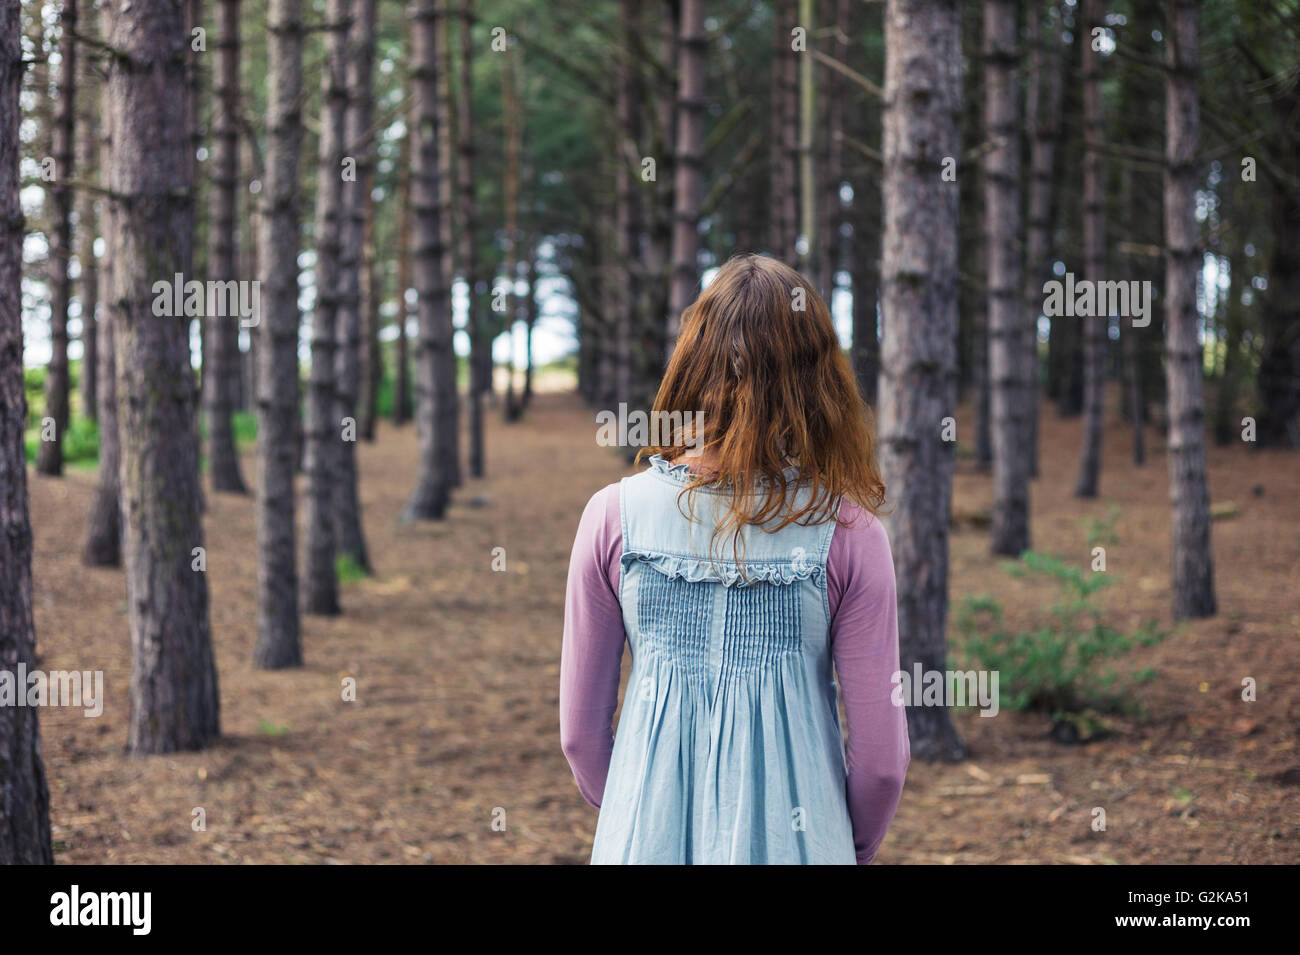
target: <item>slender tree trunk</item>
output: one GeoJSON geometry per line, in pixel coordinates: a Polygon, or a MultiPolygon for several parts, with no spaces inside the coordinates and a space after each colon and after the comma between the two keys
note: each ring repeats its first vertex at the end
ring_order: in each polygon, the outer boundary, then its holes
{"type": "MultiPolygon", "coordinates": [[[[460,448],[459,371],[458,357],[454,347],[455,338],[454,319],[451,303],[454,274],[453,264],[452,197],[454,189],[452,161],[457,135],[453,119],[449,31],[452,16],[450,0],[434,0],[435,49],[431,60],[436,64],[441,56],[446,61],[436,70],[434,111],[437,132],[436,143],[436,189],[440,282],[445,291],[447,318],[446,346],[438,351],[439,364],[435,383],[440,393],[437,404],[443,461],[442,467],[448,481],[448,492],[463,485],[460,448]]],[[[506,55],[513,57],[522,56],[522,50],[516,49],[506,55]]]]}
{"type": "MultiPolygon", "coordinates": [[[[237,277],[235,221],[237,202],[239,139],[236,125],[239,107],[239,30],[240,0],[220,0],[218,7],[218,29],[214,85],[213,140],[208,274],[211,281],[234,282],[237,277]]],[[[232,418],[238,399],[240,354],[238,318],[228,315],[206,316],[206,339],[202,380],[207,424],[209,470],[214,490],[244,494],[248,493],[240,469],[232,418]]]]}
{"type": "Polygon", "coordinates": [[[410,365],[407,328],[409,317],[407,293],[412,286],[411,267],[413,241],[411,203],[411,147],[415,114],[413,100],[408,115],[407,131],[402,138],[399,157],[397,264],[396,277],[396,324],[394,390],[392,414],[394,424],[400,426],[410,420],[411,406],[410,365]]]}
{"type": "MultiPolygon", "coordinates": [[[[796,245],[796,261],[798,269],[806,274],[815,274],[821,254],[816,248],[816,184],[814,170],[814,126],[816,122],[816,93],[814,83],[813,55],[810,48],[806,48],[798,57],[798,136],[799,210],[800,220],[796,245]]],[[[799,22],[810,39],[816,30],[814,0],[798,0],[799,22]]],[[[818,290],[829,302],[829,290],[823,287],[818,290]]]]}
{"type": "Polygon", "coordinates": [[[1271,223],[1273,253],[1267,289],[1260,295],[1262,336],[1257,384],[1259,411],[1257,446],[1299,448],[1300,444],[1300,330],[1300,187],[1300,146],[1295,127],[1295,117],[1300,114],[1300,86],[1291,81],[1272,103],[1280,128],[1287,130],[1287,151],[1280,167],[1290,181],[1280,180],[1271,175],[1271,223]]]}
{"type": "Polygon", "coordinates": [[[491,386],[483,380],[483,352],[492,344],[486,336],[477,288],[479,279],[476,209],[473,168],[475,163],[472,68],[474,60],[472,40],[472,5],[470,0],[462,0],[459,9],[459,34],[460,52],[455,133],[458,158],[457,166],[456,213],[459,263],[467,289],[466,329],[470,345],[467,380],[469,442],[468,447],[470,477],[483,477],[485,472],[485,454],[483,412],[484,389],[491,386]]]}
{"type": "MultiPolygon", "coordinates": [[[[819,266],[818,286],[828,305],[833,301],[841,248],[840,231],[843,217],[840,190],[843,178],[843,138],[845,109],[845,80],[837,70],[825,68],[826,140],[823,150],[825,161],[820,185],[821,205],[819,220],[820,239],[815,243],[819,266]]],[[[826,7],[835,11],[829,27],[834,32],[831,54],[838,62],[845,63],[848,58],[848,31],[850,0],[827,0],[826,7]]]]}
{"type": "Polygon", "coordinates": [[[109,44],[117,51],[109,66],[105,110],[113,156],[109,174],[113,261],[112,321],[116,352],[124,547],[132,653],[130,750],[143,755],[207,747],[219,734],[219,696],[208,614],[208,595],[199,504],[198,447],[193,423],[195,394],[186,319],[154,316],[152,285],[159,277],[192,272],[193,231],[191,144],[185,99],[167,93],[184,87],[189,50],[184,7],[166,0],[110,0],[109,44]]]}
{"type": "MultiPolygon", "coordinates": [[[[886,518],[897,572],[901,668],[909,673],[917,663],[926,671],[945,671],[947,657],[945,627],[948,599],[948,531],[955,446],[942,440],[942,420],[956,413],[957,187],[941,181],[942,158],[958,156],[961,72],[960,13],[957,0],[888,0],[885,12],[886,63],[883,150],[884,233],[881,284],[883,326],[879,416],[881,463],[885,486],[902,490],[892,513],[886,518]]],[[[912,753],[923,758],[961,759],[966,753],[946,707],[909,707],[908,719],[912,753]]]]}
{"type": "MultiPolygon", "coordinates": [[[[519,414],[514,391],[515,371],[514,335],[517,317],[517,303],[515,297],[520,236],[518,219],[521,157],[520,119],[513,58],[508,52],[503,64],[502,112],[505,139],[504,148],[503,200],[505,221],[504,254],[505,281],[504,290],[504,331],[509,347],[506,369],[506,387],[502,419],[507,423],[515,421],[519,414]]],[[[599,346],[601,383],[608,381],[605,362],[608,356],[606,341],[602,335],[599,346]]],[[[602,242],[596,241],[595,248],[602,251],[602,242]]],[[[602,390],[602,402],[608,399],[602,390]]]]}
{"type": "MultiPolygon", "coordinates": [[[[616,157],[616,249],[623,278],[615,331],[615,393],[618,399],[636,407],[636,370],[633,349],[634,338],[645,320],[641,310],[643,302],[643,285],[646,279],[641,254],[641,197],[637,179],[640,169],[640,158],[637,147],[641,126],[641,105],[637,77],[637,65],[630,56],[620,58],[616,107],[620,149],[616,157]]],[[[631,50],[636,41],[638,19],[634,0],[620,0],[620,23],[624,44],[631,50]]]]}
{"type": "Polygon", "coordinates": [[[1026,216],[1025,272],[1025,307],[1027,323],[1024,360],[1026,364],[1029,441],[1029,465],[1031,478],[1038,475],[1038,425],[1039,409],[1037,323],[1043,309],[1043,286],[1050,274],[1051,240],[1055,159],[1061,124],[1061,35],[1063,16],[1055,3],[1048,5],[1047,32],[1033,13],[1028,25],[1034,40],[1026,106],[1026,127],[1030,142],[1030,177],[1026,216]]]}
{"type": "Polygon", "coordinates": [[[697,259],[699,246],[698,222],[702,183],[703,117],[705,105],[705,53],[707,45],[704,22],[704,0],[683,0],[677,56],[678,82],[676,118],[676,146],[674,160],[674,217],[671,248],[672,274],[666,329],[669,356],[674,348],[680,330],[682,314],[694,298],[699,284],[697,259]]]}
{"type": "MultiPolygon", "coordinates": [[[[112,298],[114,286],[112,271],[116,255],[109,244],[116,230],[111,220],[111,205],[105,203],[105,245],[104,266],[98,271],[98,280],[102,287],[105,306],[99,329],[98,354],[99,459],[96,487],[86,524],[81,560],[88,566],[119,566],[121,562],[121,533],[119,416],[116,395],[116,356],[112,298]]],[[[112,155],[108,137],[103,134],[99,145],[101,170],[111,169],[112,155]]]]}
{"type": "Polygon", "coordinates": [[[336,552],[347,555],[355,565],[369,574],[371,568],[363,529],[356,458],[358,399],[361,385],[362,323],[360,294],[363,260],[366,200],[372,189],[375,153],[371,131],[373,108],[373,65],[376,29],[376,0],[357,0],[349,4],[354,15],[348,40],[347,75],[346,147],[355,162],[355,179],[342,183],[342,212],[340,240],[338,318],[336,368],[336,406],[333,426],[346,428],[351,420],[351,434],[344,433],[339,448],[334,510],[336,552]]]}
{"type": "Polygon", "coordinates": [[[384,260],[376,246],[375,221],[378,214],[378,207],[372,193],[365,196],[361,301],[363,328],[361,363],[362,379],[358,413],[358,424],[361,438],[369,443],[375,441],[379,391],[384,378],[384,363],[379,333],[381,326],[381,307],[384,285],[379,262],[384,260]]]}
{"type": "Polygon", "coordinates": [[[1029,420],[1030,400],[1025,357],[1025,327],[1028,321],[1021,299],[1020,234],[1020,113],[1017,83],[1017,0],[984,0],[985,126],[991,141],[1002,144],[985,153],[985,244],[988,266],[989,361],[994,491],[991,543],[992,553],[1016,557],[1029,547],[1029,420]]]}
{"type": "MultiPolygon", "coordinates": [[[[77,212],[77,256],[80,267],[80,305],[82,353],[80,385],[83,415],[89,420],[98,422],[98,301],[99,271],[95,247],[98,213],[96,196],[87,190],[81,190],[75,201],[77,212]]],[[[82,105],[78,143],[79,153],[77,163],[86,181],[94,181],[98,175],[97,153],[99,148],[98,91],[90,81],[90,71],[83,69],[82,105]],[[87,100],[93,96],[93,109],[85,109],[87,100]]]]}
{"type": "Polygon", "coordinates": [[[412,9],[412,63],[415,118],[412,154],[413,261],[418,301],[419,332],[416,395],[420,451],[416,485],[403,513],[406,520],[433,520],[443,518],[455,480],[452,468],[456,459],[450,446],[456,435],[446,427],[451,414],[446,403],[455,399],[455,380],[446,381],[448,367],[454,369],[452,314],[446,264],[446,234],[443,227],[447,194],[439,180],[439,138],[452,132],[439,127],[438,111],[439,0],[417,0],[412,9]]]}
{"type": "MultiPolygon", "coordinates": [[[[117,230],[112,221],[112,204],[104,202],[102,223],[105,245],[103,264],[98,270],[99,298],[105,303],[97,337],[97,398],[99,433],[98,468],[95,492],[87,518],[83,542],[82,561],[87,566],[121,566],[120,448],[116,380],[116,354],[112,322],[114,285],[112,270],[116,256],[110,244],[117,230]]],[[[107,131],[100,129],[97,140],[98,168],[103,176],[112,167],[112,150],[107,131]]],[[[105,90],[101,88],[96,97],[96,113],[101,116],[106,113],[105,90]]],[[[101,7],[100,24],[108,27],[108,10],[101,7]]]]}
{"type": "MultiPolygon", "coordinates": [[[[20,201],[20,92],[25,67],[21,47],[20,5],[17,0],[0,0],[0,581],[0,668],[17,678],[17,667],[36,668],[31,566],[32,536],[29,513],[24,437],[27,410],[22,359],[21,282],[24,223],[20,201]]],[[[43,767],[37,707],[4,706],[0,708],[0,865],[53,863],[49,814],[49,794],[43,767]]]]}
{"type": "Polygon", "coordinates": [[[60,11],[60,67],[53,130],[53,151],[55,179],[50,193],[53,207],[49,231],[49,281],[51,292],[50,336],[51,354],[44,390],[44,416],[54,421],[53,439],[41,441],[35,466],[40,474],[58,476],[63,472],[63,441],[69,422],[68,312],[72,287],[69,265],[72,243],[72,221],[73,191],[67,183],[74,177],[76,78],[76,45],[74,38],[77,28],[78,11],[77,0],[63,0],[60,11]]]}
{"type": "MultiPolygon", "coordinates": [[[[240,250],[241,260],[241,273],[255,278],[260,276],[259,242],[262,229],[260,217],[260,192],[253,196],[248,186],[256,179],[264,192],[264,171],[259,168],[256,144],[247,136],[241,140],[240,190],[243,194],[246,205],[242,220],[244,241],[240,250]]],[[[258,396],[257,377],[257,345],[260,339],[257,327],[251,327],[248,331],[245,351],[241,357],[242,364],[240,406],[242,410],[256,410],[258,396]]]]}
{"type": "Polygon", "coordinates": [[[319,171],[315,209],[316,301],[313,312],[308,417],[306,426],[308,486],[306,502],[306,543],[307,565],[304,580],[304,610],[309,613],[327,615],[339,614],[335,525],[336,493],[341,474],[343,437],[336,392],[336,365],[338,320],[345,281],[341,259],[341,220],[346,217],[342,177],[347,145],[347,36],[353,13],[352,0],[329,0],[326,16],[329,26],[325,41],[325,60],[322,71],[319,171]]]}
{"type": "MultiPolygon", "coordinates": [[[[1103,25],[1102,0],[1081,0],[1080,25],[1083,71],[1083,120],[1084,124],[1083,195],[1084,272],[1086,281],[1104,281],[1106,254],[1104,224],[1104,175],[1102,151],[1104,140],[1101,83],[1101,55],[1094,47],[1092,28],[1103,25]]],[[[1084,330],[1084,420],[1082,454],[1075,492],[1078,497],[1094,497],[1098,495],[1101,467],[1106,368],[1108,316],[1095,307],[1096,314],[1081,318],[1084,330]]]]}
{"type": "Polygon", "coordinates": [[[257,332],[258,442],[258,639],[254,665],[267,670],[302,665],[298,608],[294,480],[297,466],[299,293],[297,258],[300,245],[300,217],[298,177],[302,135],[302,36],[301,0],[269,0],[267,149],[259,218],[262,227],[259,250],[263,313],[257,332]]]}
{"type": "Polygon", "coordinates": [[[1216,611],[1208,484],[1206,475],[1202,385],[1203,355],[1197,332],[1196,283],[1201,261],[1196,214],[1198,178],[1197,150],[1199,133],[1198,64],[1198,4],[1197,0],[1168,0],[1166,99],[1166,139],[1164,185],[1165,255],[1165,355],[1168,372],[1169,466],[1172,509],[1172,588],[1175,619],[1209,617],[1216,611]]]}

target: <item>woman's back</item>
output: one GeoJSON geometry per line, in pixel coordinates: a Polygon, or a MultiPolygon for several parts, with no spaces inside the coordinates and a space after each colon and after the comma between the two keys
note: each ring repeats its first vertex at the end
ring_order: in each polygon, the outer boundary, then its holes
{"type": "Polygon", "coordinates": [[[591,860],[596,863],[869,863],[896,808],[909,755],[905,711],[891,702],[898,647],[894,578],[887,537],[873,512],[884,499],[865,413],[824,303],[796,272],[768,258],[746,255],[730,260],[683,317],[682,332],[655,401],[655,412],[679,423],[649,453],[650,467],[594,495],[582,517],[569,570],[560,692],[561,741],[583,796],[601,810],[591,860]],[[624,642],[634,658],[616,737],[611,734],[624,642]],[[836,673],[850,724],[846,759],[837,713],[836,673]]]}

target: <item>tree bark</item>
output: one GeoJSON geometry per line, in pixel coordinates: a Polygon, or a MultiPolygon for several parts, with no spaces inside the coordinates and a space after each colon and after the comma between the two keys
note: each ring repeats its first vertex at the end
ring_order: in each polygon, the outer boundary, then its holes
{"type": "Polygon", "coordinates": [[[44,387],[44,416],[54,420],[53,439],[40,441],[36,465],[38,473],[55,476],[63,473],[63,441],[69,422],[68,312],[72,287],[69,266],[71,252],[73,191],[67,183],[74,178],[76,63],[77,0],[63,0],[60,11],[60,62],[57,99],[55,106],[52,143],[55,177],[50,193],[53,207],[47,235],[49,240],[49,281],[51,293],[50,335],[51,355],[44,387]]]}
{"type": "MultiPolygon", "coordinates": [[[[25,228],[20,201],[20,92],[25,68],[21,47],[20,6],[18,0],[0,0],[0,579],[5,582],[0,591],[0,668],[16,676],[18,667],[36,668],[31,566],[32,536],[29,513],[24,436],[27,410],[23,369],[21,278],[25,228]]],[[[0,706],[0,865],[53,863],[49,814],[49,795],[42,758],[37,707],[0,706]]]]}
{"type": "Polygon", "coordinates": [[[302,135],[302,35],[301,0],[269,0],[267,149],[260,209],[259,271],[264,309],[257,331],[258,443],[258,639],[254,664],[264,670],[301,665],[294,485],[297,461],[299,294],[297,258],[301,240],[298,177],[302,135]]]}
{"type": "Polygon", "coordinates": [[[491,385],[483,381],[483,351],[492,344],[486,337],[477,289],[479,278],[476,211],[473,170],[475,151],[473,132],[472,95],[472,12],[470,0],[462,0],[459,9],[459,32],[460,52],[456,135],[458,155],[456,200],[460,266],[467,289],[466,326],[470,344],[468,363],[468,384],[469,472],[471,477],[483,477],[485,472],[485,449],[483,427],[483,406],[484,390],[491,385]]]}
{"type": "MultiPolygon", "coordinates": [[[[907,672],[918,662],[926,670],[946,670],[946,622],[948,598],[948,533],[955,445],[942,441],[942,419],[956,414],[957,187],[941,180],[941,161],[958,155],[961,69],[960,14],[956,0],[888,0],[885,12],[886,54],[882,189],[884,227],[881,290],[883,324],[879,416],[881,466],[886,486],[898,496],[887,522],[897,571],[900,666],[907,672]]],[[[912,753],[921,758],[959,759],[966,753],[946,707],[909,707],[908,719],[912,753]]]]}
{"type": "MultiPolygon", "coordinates": [[[[236,280],[236,222],[239,139],[236,126],[239,107],[239,30],[240,0],[220,0],[218,7],[218,29],[214,83],[213,136],[208,277],[223,282],[236,280]]],[[[206,338],[202,381],[207,424],[209,472],[214,490],[246,495],[247,489],[241,473],[232,420],[238,397],[240,367],[239,320],[231,315],[205,316],[206,338]]]]}
{"type": "Polygon", "coordinates": [[[1039,409],[1037,323],[1043,309],[1043,286],[1050,274],[1054,178],[1057,143],[1060,137],[1062,41],[1063,18],[1059,6],[1049,3],[1048,28],[1044,36],[1043,26],[1035,16],[1030,19],[1029,28],[1034,40],[1026,104],[1026,127],[1030,142],[1030,177],[1026,216],[1025,271],[1025,310],[1028,324],[1024,358],[1027,375],[1026,388],[1030,477],[1038,476],[1038,421],[1039,409]]]}
{"type": "Polygon", "coordinates": [[[681,325],[681,315],[694,298],[700,281],[697,260],[699,245],[699,206],[702,183],[703,128],[706,38],[703,0],[682,0],[677,56],[678,78],[674,164],[674,217],[671,248],[672,276],[666,323],[668,355],[672,353],[681,325]]]}
{"type": "Polygon", "coordinates": [[[396,324],[394,389],[392,415],[394,424],[400,426],[410,420],[411,405],[410,365],[407,328],[410,315],[406,295],[411,286],[412,223],[410,178],[411,174],[410,146],[413,137],[414,107],[411,108],[408,119],[407,130],[403,137],[399,153],[398,218],[396,289],[396,324]]]}
{"type": "Polygon", "coordinates": [[[1166,138],[1164,182],[1165,255],[1165,352],[1168,382],[1168,454],[1172,508],[1172,588],[1175,619],[1209,617],[1216,612],[1208,484],[1206,475],[1202,381],[1203,352],[1198,340],[1197,275],[1201,261],[1196,214],[1198,179],[1197,147],[1199,134],[1198,63],[1198,4],[1197,0],[1168,0],[1167,69],[1165,84],[1166,138]]]}
{"type": "Polygon", "coordinates": [[[345,218],[343,172],[347,133],[347,36],[353,13],[352,0],[329,0],[326,16],[329,27],[325,40],[325,61],[322,72],[319,166],[314,229],[316,302],[313,310],[308,418],[306,427],[308,487],[306,499],[306,545],[307,563],[304,580],[304,611],[325,616],[340,613],[336,565],[335,511],[343,442],[336,392],[336,364],[338,325],[344,279],[341,258],[341,219],[345,218]]]}
{"type": "Polygon", "coordinates": [[[371,568],[363,529],[356,456],[358,402],[362,376],[362,343],[361,286],[367,198],[372,188],[375,152],[371,130],[373,109],[373,66],[376,30],[376,0],[357,0],[349,5],[354,16],[348,38],[347,72],[346,147],[356,162],[355,180],[343,182],[338,272],[340,278],[337,321],[336,392],[335,429],[351,418],[353,431],[350,441],[346,435],[339,445],[334,514],[336,552],[350,558],[354,565],[369,574],[371,568]]]}
{"type": "Polygon", "coordinates": [[[113,261],[112,323],[116,351],[123,531],[132,653],[130,751],[141,755],[204,748],[220,734],[218,684],[209,625],[207,575],[194,567],[203,544],[199,499],[198,449],[194,421],[195,392],[186,318],[155,316],[153,285],[161,277],[192,272],[193,232],[191,144],[186,99],[171,92],[183,88],[190,54],[184,7],[168,0],[110,0],[108,43],[117,51],[108,68],[105,115],[113,152],[109,175],[113,261]]]}
{"type": "MultiPolygon", "coordinates": [[[[1084,138],[1083,176],[1083,251],[1085,280],[1103,282],[1106,262],[1104,219],[1104,173],[1102,151],[1105,142],[1101,84],[1101,55],[1094,47],[1092,29],[1103,25],[1102,0],[1081,0],[1079,41],[1082,51],[1082,79],[1084,138]]],[[[1078,319],[1083,324],[1084,356],[1083,439],[1080,467],[1074,491],[1075,496],[1089,498],[1098,495],[1101,469],[1106,370],[1108,314],[1096,314],[1078,319]]]]}
{"type": "Polygon", "coordinates": [[[446,427],[454,414],[455,380],[446,381],[448,367],[454,368],[452,311],[446,265],[447,247],[443,221],[446,215],[447,194],[439,180],[439,139],[451,131],[440,128],[438,114],[439,22],[442,18],[438,0],[417,0],[412,9],[412,66],[415,120],[411,161],[413,224],[413,268],[418,298],[419,333],[416,382],[416,416],[420,448],[416,485],[403,511],[406,520],[435,520],[444,518],[454,480],[452,443],[456,435],[446,427]]]}
{"type": "Polygon", "coordinates": [[[1025,347],[1027,319],[1021,299],[1020,132],[1021,116],[1017,82],[1017,0],[984,0],[985,127],[991,142],[999,144],[984,155],[985,209],[985,246],[988,266],[987,283],[994,501],[991,532],[991,550],[995,554],[1017,557],[1030,546],[1029,497],[1029,401],[1025,347]]]}
{"type": "MultiPolygon", "coordinates": [[[[82,349],[80,385],[83,415],[89,420],[98,422],[98,333],[99,271],[95,245],[98,228],[98,209],[96,196],[88,190],[81,190],[75,200],[78,227],[76,235],[77,255],[80,268],[80,309],[82,349]]],[[[79,90],[82,108],[80,112],[77,163],[81,171],[79,175],[88,181],[95,181],[98,175],[97,153],[99,149],[98,90],[93,87],[91,72],[83,66],[83,81],[79,90]]]]}

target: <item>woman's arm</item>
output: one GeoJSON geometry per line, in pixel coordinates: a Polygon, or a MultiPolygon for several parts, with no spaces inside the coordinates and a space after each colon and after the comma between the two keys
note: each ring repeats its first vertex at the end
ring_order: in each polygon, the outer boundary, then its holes
{"type": "Polygon", "coordinates": [[[622,544],[618,484],[612,484],[593,496],[584,510],[573,547],[566,592],[559,699],[561,744],[583,798],[598,809],[602,800],[613,744],[612,721],[617,706],[622,654],[625,634],[618,590],[622,544]]]}
{"type": "Polygon", "coordinates": [[[899,668],[899,655],[895,575],[887,534],[877,518],[845,501],[840,516],[852,524],[836,528],[827,561],[829,599],[832,610],[831,636],[832,652],[848,721],[847,764],[847,798],[859,865],[870,863],[885,835],[899,801],[910,756],[905,708],[892,704],[893,675],[899,668]]]}

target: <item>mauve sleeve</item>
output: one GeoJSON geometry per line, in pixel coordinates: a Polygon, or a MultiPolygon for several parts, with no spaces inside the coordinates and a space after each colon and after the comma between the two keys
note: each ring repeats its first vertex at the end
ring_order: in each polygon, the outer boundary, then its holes
{"type": "Polygon", "coordinates": [[[846,501],[839,516],[852,524],[836,527],[827,561],[828,596],[832,613],[831,640],[833,657],[848,722],[846,793],[858,864],[870,864],[884,838],[899,801],[910,756],[905,708],[892,703],[893,675],[900,668],[895,575],[887,532],[877,518],[846,501]]]}
{"type": "Polygon", "coordinates": [[[613,744],[612,720],[617,707],[623,646],[626,639],[618,593],[622,544],[619,485],[613,483],[592,497],[584,510],[575,539],[569,567],[565,603],[559,697],[561,745],[582,795],[591,806],[599,808],[603,795],[613,744]]]}

